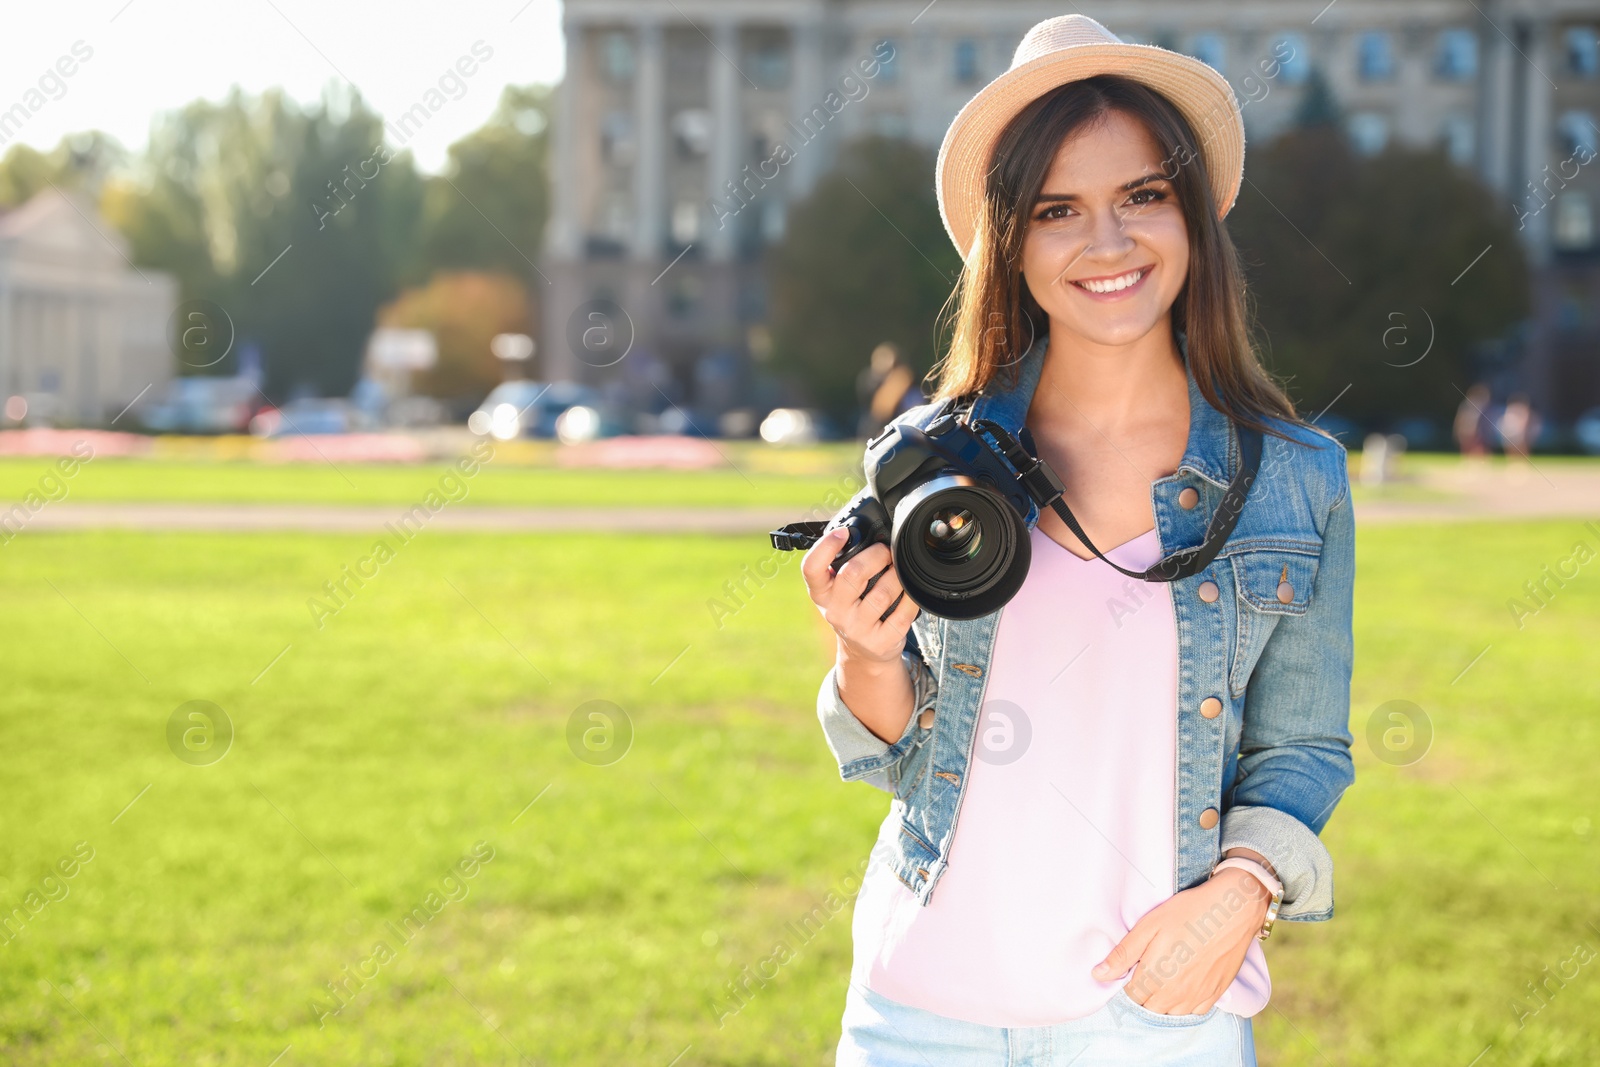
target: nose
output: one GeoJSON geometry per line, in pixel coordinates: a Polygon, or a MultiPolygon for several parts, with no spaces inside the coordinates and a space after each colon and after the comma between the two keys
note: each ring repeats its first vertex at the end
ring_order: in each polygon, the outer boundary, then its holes
{"type": "Polygon", "coordinates": [[[1135,243],[1129,235],[1121,212],[1113,208],[1095,212],[1091,221],[1091,246],[1084,251],[1084,258],[1113,262],[1122,258],[1134,247],[1135,243]]]}

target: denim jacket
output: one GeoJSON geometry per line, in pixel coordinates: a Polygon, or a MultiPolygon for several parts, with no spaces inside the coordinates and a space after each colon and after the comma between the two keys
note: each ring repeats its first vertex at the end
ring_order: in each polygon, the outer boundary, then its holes
{"type": "MultiPolygon", "coordinates": [[[[1284,885],[1281,920],[1326,921],[1333,912],[1332,858],[1318,836],[1354,775],[1349,729],[1355,531],[1344,448],[1315,429],[1279,422],[1292,441],[1265,434],[1260,470],[1231,537],[1205,571],[1171,584],[1178,652],[1173,893],[1204,882],[1223,851],[1247,847],[1268,858],[1284,885]]],[[[865,727],[841,700],[830,668],[818,694],[818,718],[844,781],[865,780],[891,794],[889,849],[877,851],[925,906],[947,865],[968,776],[1001,609],[966,622],[919,613],[909,632],[902,660],[913,681],[914,709],[899,740],[888,745],[865,727]]],[[[1185,452],[1176,473],[1152,482],[1151,498],[1162,554],[1198,543],[1239,461],[1238,441],[1229,420],[1207,402],[1187,373],[1191,421],[1185,452]],[[1178,494],[1189,487],[1198,491],[1198,506],[1183,508],[1178,494]]],[[[1002,370],[976,400],[971,418],[991,418],[1014,433],[1025,418],[1042,369],[1047,340],[1041,337],[1023,356],[1013,388],[1002,370]]],[[[893,420],[925,428],[938,405],[924,403],[893,420]]],[[[1038,525],[1039,508],[1030,505],[1027,528],[1038,525]]],[[[1178,341],[1187,368],[1186,338],[1178,341]]]]}

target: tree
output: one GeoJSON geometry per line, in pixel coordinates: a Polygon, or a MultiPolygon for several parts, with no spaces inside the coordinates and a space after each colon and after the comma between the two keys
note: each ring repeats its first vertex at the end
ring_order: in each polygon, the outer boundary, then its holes
{"type": "Polygon", "coordinates": [[[503,273],[471,272],[447,272],[436,275],[426,286],[405,290],[396,300],[379,311],[378,322],[385,327],[427,329],[435,335],[439,358],[437,366],[413,383],[415,390],[448,400],[476,404],[501,380],[501,369],[489,346],[494,335],[501,333],[532,333],[526,287],[519,277],[503,273]]]}
{"type": "Polygon", "coordinates": [[[441,269],[501,270],[532,282],[550,209],[547,157],[551,88],[543,86],[507,86],[487,124],[449,146],[449,163],[443,176],[429,178],[424,202],[421,253],[429,272],[441,269]]]}
{"type": "MultiPolygon", "coordinates": [[[[317,105],[302,109],[277,89],[252,98],[235,89],[222,104],[199,101],[157,120],[143,163],[132,179],[106,192],[104,211],[129,237],[138,263],[171,271],[180,279],[184,297],[212,299],[227,311],[240,338],[258,340],[264,355],[267,394],[278,402],[300,392],[341,396],[354,385],[377,307],[395,294],[408,269],[413,270],[422,188],[409,154],[393,155],[383,143],[382,119],[355,94],[330,90],[317,105]]],[[[231,358],[214,372],[231,370],[231,358]]]]}
{"type": "Polygon", "coordinates": [[[1375,157],[1359,157],[1339,129],[1325,123],[1287,133],[1253,153],[1249,180],[1227,224],[1241,250],[1269,365],[1285,379],[1296,401],[1312,415],[1337,400],[1334,412],[1359,423],[1377,426],[1409,414],[1447,420],[1473,379],[1470,352],[1476,343],[1500,335],[1529,312],[1528,269],[1509,210],[1470,174],[1449,161],[1442,151],[1393,146],[1375,157]]]}
{"type": "Polygon", "coordinates": [[[1305,129],[1321,126],[1338,126],[1343,118],[1342,111],[1320,67],[1313,65],[1310,69],[1305,88],[1293,119],[1293,126],[1305,129]]]}
{"type": "Polygon", "coordinates": [[[14,144],[0,161],[0,210],[19,206],[50,186],[87,192],[96,197],[113,170],[126,164],[128,153],[115,139],[99,131],[88,131],[64,137],[50,152],[42,152],[23,143],[14,144]]]}
{"type": "Polygon", "coordinates": [[[817,405],[846,425],[854,426],[855,381],[874,347],[884,341],[894,342],[921,377],[938,352],[937,319],[960,271],[961,259],[944,231],[934,195],[934,156],[926,148],[901,140],[871,136],[842,145],[838,168],[821,178],[808,198],[792,206],[783,239],[769,251],[774,370],[792,380],[817,405]]]}

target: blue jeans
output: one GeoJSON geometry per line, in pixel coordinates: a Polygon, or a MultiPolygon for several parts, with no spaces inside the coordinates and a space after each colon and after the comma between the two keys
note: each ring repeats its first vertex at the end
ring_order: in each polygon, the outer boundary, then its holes
{"type": "Polygon", "coordinates": [[[957,1020],[900,1004],[851,982],[843,1017],[843,1031],[836,1058],[837,1067],[1068,1067],[1120,1067],[1134,1063],[1143,1067],[1256,1067],[1251,1020],[1213,1007],[1208,1013],[1168,1016],[1145,1009],[1119,989],[1099,1011],[1076,1020],[1049,1026],[1001,1028],[957,1020]]]}

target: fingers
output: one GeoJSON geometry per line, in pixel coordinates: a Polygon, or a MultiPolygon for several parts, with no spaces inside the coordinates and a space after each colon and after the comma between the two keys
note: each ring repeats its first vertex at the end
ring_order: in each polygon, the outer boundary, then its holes
{"type": "Polygon", "coordinates": [[[1122,976],[1141,958],[1155,931],[1153,926],[1145,924],[1141,918],[1129,931],[1100,964],[1095,965],[1091,973],[1097,980],[1106,981],[1122,976]]]}
{"type": "Polygon", "coordinates": [[[884,624],[898,632],[908,630],[915,619],[920,613],[920,607],[907,594],[901,600],[884,624]]]}
{"type": "Polygon", "coordinates": [[[897,574],[892,565],[886,563],[876,576],[876,580],[871,589],[865,592],[861,600],[862,611],[870,614],[872,618],[877,619],[885,615],[900,595],[903,588],[897,574]]]}
{"type": "Polygon", "coordinates": [[[804,555],[801,562],[801,572],[808,589],[815,590],[826,588],[831,579],[828,573],[828,567],[843,545],[846,531],[843,527],[838,527],[830,531],[811,546],[804,555]]]}
{"type": "MultiPolygon", "coordinates": [[[[852,600],[860,598],[870,580],[891,564],[891,554],[887,545],[880,542],[869,545],[846,562],[835,575],[836,586],[841,592],[841,597],[847,593],[852,600]]],[[[886,600],[880,607],[880,611],[888,605],[886,600]]]]}

